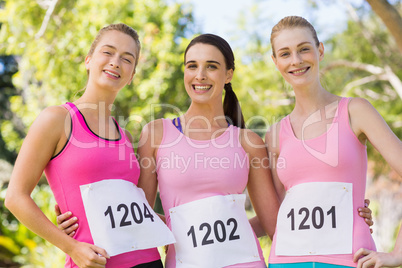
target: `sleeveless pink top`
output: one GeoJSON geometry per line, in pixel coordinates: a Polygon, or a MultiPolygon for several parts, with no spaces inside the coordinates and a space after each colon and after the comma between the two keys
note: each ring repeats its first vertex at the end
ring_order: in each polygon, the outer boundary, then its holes
{"type": "MultiPolygon", "coordinates": [[[[133,148],[125,133],[115,121],[116,127],[120,134],[120,138],[115,140],[104,139],[93,133],[87,124],[84,117],[74,104],[68,103],[62,106],[68,109],[71,117],[71,132],[68,141],[63,149],[59,154],[52,158],[45,169],[45,173],[56,200],[62,212],[71,211],[78,219],[79,228],[74,236],[76,240],[93,244],[93,241],[86,216],[79,186],[107,179],[123,179],[137,184],[140,172],[138,162],[135,156],[133,148]]],[[[111,257],[107,262],[106,267],[131,267],[136,265],[161,259],[157,248],[153,249],[134,251],[121,254],[111,257]]],[[[77,267],[67,254],[65,267],[77,267]]]]}
{"type": "MultiPolygon", "coordinates": [[[[157,153],[157,170],[160,196],[168,227],[171,228],[171,224],[169,214],[169,209],[182,204],[209,197],[218,195],[239,194],[243,193],[247,185],[249,169],[249,159],[246,153],[242,147],[239,140],[239,133],[240,129],[231,125],[220,135],[214,139],[208,140],[194,140],[184,135],[175,127],[170,119],[163,119],[163,136],[160,147],[157,153]]],[[[245,263],[236,265],[228,266],[229,267],[240,267],[247,268],[266,267],[258,239],[254,237],[260,254],[260,262],[245,263]]],[[[166,267],[172,268],[176,267],[174,246],[170,246],[166,258],[166,267]]]]}
{"type": "MultiPolygon", "coordinates": [[[[364,206],[364,200],[366,183],[367,159],[366,146],[361,144],[355,135],[349,124],[348,104],[349,98],[342,98],[339,103],[335,116],[332,123],[327,132],[315,138],[303,141],[295,137],[288,115],[280,123],[280,130],[279,139],[280,153],[277,165],[277,172],[280,179],[286,190],[288,190],[297,185],[310,182],[343,182],[352,183],[353,187],[353,235],[352,242],[353,254],[313,255],[309,256],[277,256],[275,252],[277,234],[275,233],[269,259],[269,263],[287,263],[310,262],[318,262],[356,267],[356,263],[353,262],[353,255],[359,248],[364,247],[372,250],[376,249],[374,242],[370,233],[369,227],[358,214],[357,209],[364,206]],[[307,147],[322,153],[320,158],[313,155],[306,149],[307,147]],[[324,152],[337,152],[330,155],[324,152]]],[[[306,199],[315,198],[312,196],[305,196],[306,199]]]]}

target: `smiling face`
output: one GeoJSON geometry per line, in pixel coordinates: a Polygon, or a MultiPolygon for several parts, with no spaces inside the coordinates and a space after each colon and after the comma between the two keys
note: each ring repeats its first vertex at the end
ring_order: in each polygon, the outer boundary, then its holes
{"type": "Polygon", "coordinates": [[[87,56],[85,60],[85,65],[89,73],[88,86],[95,85],[98,87],[105,87],[117,91],[124,87],[125,85],[130,84],[135,73],[136,58],[138,55],[138,48],[136,43],[131,36],[116,30],[112,30],[104,33],[103,35],[97,44],[92,54],[87,56]]]}
{"type": "Polygon", "coordinates": [[[310,30],[305,27],[296,27],[298,28],[285,29],[278,32],[273,40],[272,45],[274,52],[272,58],[277,68],[281,73],[285,80],[292,85],[293,88],[311,86],[317,83],[319,84],[319,62],[323,59],[324,53],[324,49],[322,43],[319,43],[318,47],[316,46],[316,42],[310,30]]]}
{"type": "Polygon", "coordinates": [[[225,84],[231,81],[233,74],[233,69],[227,70],[224,57],[218,48],[212,45],[200,43],[197,43],[189,48],[185,56],[185,60],[184,81],[186,90],[193,102],[197,102],[206,103],[212,100],[218,101],[222,104],[222,95],[225,84]]]}

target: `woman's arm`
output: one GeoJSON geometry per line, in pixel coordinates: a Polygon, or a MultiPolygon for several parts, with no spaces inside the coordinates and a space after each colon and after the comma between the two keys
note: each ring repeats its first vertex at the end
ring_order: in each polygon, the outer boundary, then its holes
{"type": "MultiPolygon", "coordinates": [[[[279,146],[277,146],[279,129],[277,128],[277,124],[275,124],[270,127],[265,136],[265,146],[268,154],[269,162],[269,171],[273,180],[274,185],[276,193],[278,197],[279,205],[283,199],[285,194],[285,190],[276,173],[276,165],[279,153],[279,146]]],[[[250,223],[253,229],[257,236],[257,237],[261,237],[266,235],[266,234],[258,218],[259,217],[255,217],[250,219],[250,223]]]]}
{"type": "Polygon", "coordinates": [[[354,262],[357,262],[357,268],[363,268],[372,267],[376,268],[383,267],[395,267],[402,266],[402,227],[401,227],[397,238],[395,246],[393,251],[389,253],[377,252],[362,248],[357,251],[354,256],[354,262]]]}
{"type": "Polygon", "coordinates": [[[265,145],[261,138],[255,133],[249,130],[242,130],[241,143],[249,158],[250,164],[248,182],[247,187],[252,204],[258,218],[258,220],[266,234],[268,234],[271,240],[275,231],[276,221],[279,205],[278,197],[275,190],[270,171],[269,164],[269,160],[265,145]]]}
{"type": "Polygon", "coordinates": [[[367,139],[384,158],[393,169],[402,177],[402,166],[400,163],[400,159],[402,159],[402,142],[392,131],[384,120],[374,107],[366,100],[361,98],[353,98],[349,104],[349,109],[350,123],[353,130],[356,135],[363,144],[367,139]]]}
{"type": "Polygon", "coordinates": [[[280,154],[279,138],[280,128],[280,124],[275,122],[268,130],[265,136],[265,142],[268,153],[270,160],[270,164],[271,172],[276,191],[278,195],[281,204],[286,194],[286,191],[278,176],[277,172],[277,168],[278,158],[280,154]]]}
{"type": "Polygon", "coordinates": [[[163,124],[162,120],[155,120],[146,125],[143,129],[141,133],[137,154],[139,159],[138,160],[140,164],[140,169],[141,169],[138,187],[142,188],[144,192],[148,202],[152,208],[154,207],[157,194],[157,187],[158,185],[156,169],[156,157],[157,149],[161,142],[163,134],[163,124]]]}
{"type": "Polygon", "coordinates": [[[5,205],[16,217],[22,223],[35,233],[56,246],[71,256],[76,264],[85,267],[103,267],[106,262],[107,253],[102,249],[93,245],[78,242],[60,231],[44,214],[36,204],[31,197],[31,193],[37,184],[42,174],[45,167],[59,147],[65,130],[64,124],[67,112],[63,107],[56,106],[45,109],[38,117],[32,125],[24,141],[16,161],[6,194],[5,205]],[[105,257],[98,256],[98,253],[105,257]]]}

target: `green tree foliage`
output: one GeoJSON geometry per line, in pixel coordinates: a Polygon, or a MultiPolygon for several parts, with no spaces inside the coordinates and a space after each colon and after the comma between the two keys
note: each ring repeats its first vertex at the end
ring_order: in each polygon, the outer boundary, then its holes
{"type": "MultiPolygon", "coordinates": [[[[14,85],[0,85],[0,157],[12,161],[19,149],[28,128],[41,110],[50,105],[58,105],[68,100],[73,100],[81,94],[86,82],[86,71],[83,62],[95,35],[101,27],[111,23],[124,22],[138,31],[142,45],[141,57],[133,83],[118,94],[114,114],[121,125],[131,131],[136,141],[143,125],[153,119],[168,116],[177,116],[187,108],[189,101],[183,85],[183,53],[189,37],[195,34],[191,8],[177,3],[168,4],[163,0],[59,0],[53,10],[48,6],[52,1],[7,0],[0,12],[0,55],[14,55],[18,62],[19,72],[11,71],[14,85]]],[[[323,70],[322,83],[330,92],[347,96],[360,96],[370,100],[398,136],[402,138],[402,102],[392,85],[380,75],[374,76],[368,71],[350,64],[330,65],[339,60],[373,66],[384,69],[387,65],[400,80],[402,76],[401,56],[383,24],[371,11],[366,3],[358,11],[363,23],[350,20],[345,31],[325,41],[326,53],[322,66],[323,70]],[[362,33],[363,25],[375,38],[368,39],[362,33]]],[[[269,42],[270,30],[275,22],[262,16],[257,3],[251,11],[251,22],[243,15],[239,16],[236,40],[227,40],[232,44],[239,40],[247,40],[235,49],[236,69],[232,85],[241,103],[247,126],[263,136],[267,127],[278,121],[293,109],[294,97],[291,88],[285,83],[271,60],[271,48],[269,42]]],[[[33,234],[17,222],[3,206],[5,185],[0,192],[0,259],[14,260],[22,264],[30,263],[39,267],[47,267],[39,261],[48,260],[52,256],[59,258],[61,252],[33,234]]],[[[42,184],[35,189],[34,198],[49,217],[54,216],[50,190],[42,177],[42,184]]],[[[386,166],[377,153],[370,151],[370,155],[381,171],[386,166]]],[[[269,241],[263,238],[264,252],[268,253],[269,241]]],[[[307,0],[317,7],[319,2],[307,0]]],[[[47,263],[60,263],[53,259],[47,263]]]]}
{"type": "MultiPolygon", "coordinates": [[[[151,105],[161,103],[171,103],[181,109],[187,100],[182,83],[181,55],[183,50],[182,41],[191,26],[192,20],[191,9],[185,8],[180,4],[167,5],[161,0],[110,0],[98,1],[88,0],[76,1],[72,0],[58,1],[46,24],[46,18],[49,6],[40,6],[51,1],[36,1],[15,0],[7,1],[0,15],[3,24],[0,33],[0,54],[19,55],[19,71],[12,79],[20,94],[10,98],[12,112],[22,119],[23,126],[28,127],[41,110],[50,105],[57,105],[68,100],[74,100],[85,86],[86,80],[86,71],[83,63],[92,41],[100,28],[111,23],[123,22],[135,28],[139,33],[143,48],[133,84],[125,88],[118,96],[115,109],[115,116],[124,118],[123,125],[130,123],[131,130],[138,130],[141,124],[150,120],[149,116],[153,113],[155,117],[162,117],[170,108],[151,105]]],[[[21,133],[17,133],[12,121],[2,122],[1,132],[9,151],[17,151],[21,144],[21,133]]],[[[135,131],[134,136],[139,135],[135,131]]]]}
{"type": "MultiPolygon", "coordinates": [[[[142,49],[136,74],[132,84],[121,91],[115,103],[114,115],[121,125],[131,131],[137,141],[142,125],[153,119],[182,111],[188,104],[188,99],[183,86],[182,57],[187,40],[186,36],[192,34],[193,21],[191,7],[174,3],[168,5],[162,0],[82,0],[78,1],[72,0],[55,1],[54,9],[50,6],[52,1],[7,0],[0,10],[0,55],[14,55],[18,62],[18,72],[11,70],[9,76],[13,75],[13,85],[1,86],[0,99],[0,157],[13,162],[29,127],[41,110],[50,105],[57,105],[78,98],[85,86],[87,77],[84,62],[85,57],[96,34],[102,27],[112,23],[124,22],[138,31],[142,45],[142,49]],[[169,108],[165,103],[175,105],[169,108]]],[[[0,232],[0,260],[16,261],[22,264],[30,264],[36,267],[50,267],[48,263],[54,263],[56,268],[61,266],[60,262],[54,259],[65,255],[26,229],[3,207],[4,195],[7,184],[1,186],[0,204],[1,223],[0,232]]],[[[53,206],[49,207],[51,192],[43,177],[33,195],[40,208],[50,217],[54,217],[53,206]]]]}
{"type": "MultiPolygon", "coordinates": [[[[61,267],[64,262],[65,254],[60,250],[48,242],[42,239],[33,233],[15,219],[8,210],[1,206],[0,211],[1,212],[0,217],[2,224],[0,235],[0,267],[16,267],[17,264],[29,265],[25,267],[61,267]]],[[[50,218],[55,224],[56,218],[54,211],[55,202],[49,186],[45,184],[39,187],[36,187],[32,194],[33,199],[50,218]]],[[[0,191],[0,197],[3,201],[5,194],[5,188],[0,191]]]]}
{"type": "MultiPolygon", "coordinates": [[[[12,82],[12,75],[16,73],[18,69],[17,62],[13,56],[0,56],[0,126],[6,120],[13,120],[14,117],[12,112],[10,110],[10,105],[9,98],[18,93],[12,82]]],[[[17,154],[6,149],[7,146],[2,136],[2,134],[0,131],[0,159],[4,159],[10,162],[14,162],[17,154]]],[[[20,128],[20,132],[25,133],[21,130],[20,128]]]]}
{"type": "Polygon", "coordinates": [[[244,114],[247,127],[258,133],[262,137],[264,136],[268,127],[279,120],[291,111],[294,102],[293,93],[290,87],[284,81],[280,74],[276,69],[271,57],[271,48],[269,38],[270,32],[265,29],[270,29],[274,24],[269,18],[264,18],[258,5],[254,5],[249,11],[244,11],[239,17],[234,43],[236,44],[236,40],[247,40],[246,44],[240,44],[240,48],[237,48],[235,52],[236,60],[236,68],[232,84],[240,102],[244,114]],[[250,12],[248,17],[253,19],[247,20],[244,12],[250,12]]]}
{"type": "MultiPolygon", "coordinates": [[[[327,46],[331,51],[327,53],[323,62],[323,80],[327,88],[332,92],[346,96],[355,97],[363,97],[370,101],[379,112],[397,136],[402,139],[402,100],[395,87],[390,81],[389,73],[393,73],[396,79],[401,83],[402,77],[402,57],[392,37],[379,18],[366,6],[357,9],[360,21],[350,20],[345,31],[334,36],[327,41],[327,46]],[[365,35],[364,32],[371,34],[365,35]]],[[[377,175],[386,173],[390,169],[380,154],[369,143],[369,158],[374,164],[374,170],[377,175]]],[[[401,14],[402,12],[402,5],[395,5],[401,14]]]]}

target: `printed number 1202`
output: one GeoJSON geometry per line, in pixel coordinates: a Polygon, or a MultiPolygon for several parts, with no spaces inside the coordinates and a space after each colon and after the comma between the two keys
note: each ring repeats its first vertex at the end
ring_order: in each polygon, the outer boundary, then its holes
{"type": "MultiPolygon", "coordinates": [[[[216,220],[213,226],[213,230],[215,237],[218,242],[224,242],[227,237],[225,224],[220,220],[216,220]]],[[[202,246],[215,243],[213,239],[209,239],[209,237],[212,231],[212,226],[208,223],[202,223],[199,228],[200,232],[201,231],[206,228],[206,232],[203,239],[201,244],[202,246]]],[[[235,240],[240,239],[240,236],[236,234],[236,232],[238,225],[238,224],[236,220],[237,219],[231,218],[227,220],[227,226],[229,226],[233,225],[231,231],[229,235],[228,240],[235,240]]],[[[187,236],[191,235],[193,242],[193,246],[194,248],[198,246],[194,226],[191,226],[190,230],[188,231],[187,236]]]]}

